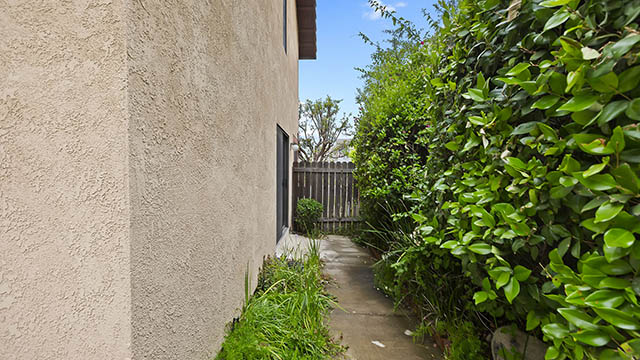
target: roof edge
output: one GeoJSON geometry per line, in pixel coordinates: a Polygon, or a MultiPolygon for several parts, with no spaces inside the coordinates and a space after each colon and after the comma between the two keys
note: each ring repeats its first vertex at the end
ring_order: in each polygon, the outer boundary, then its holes
{"type": "Polygon", "coordinates": [[[299,59],[304,60],[312,60],[317,58],[317,39],[316,34],[317,30],[316,23],[316,0],[297,0],[296,5],[297,9],[298,29],[299,59]]]}

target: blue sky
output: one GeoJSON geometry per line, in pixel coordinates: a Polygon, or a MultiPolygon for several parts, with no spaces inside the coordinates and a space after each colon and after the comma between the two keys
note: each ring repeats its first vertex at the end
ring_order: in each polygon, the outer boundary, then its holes
{"type": "MultiPolygon", "coordinates": [[[[299,94],[300,100],[324,98],[327,94],[333,98],[342,99],[341,108],[345,113],[357,114],[357,106],[355,102],[356,90],[362,85],[355,67],[364,67],[370,63],[370,56],[373,51],[372,47],[364,43],[358,35],[361,31],[374,41],[385,39],[383,30],[392,28],[391,20],[383,19],[370,8],[366,0],[317,0],[317,60],[301,60],[299,68],[300,73],[299,94]]],[[[395,9],[398,15],[410,20],[423,29],[427,24],[422,16],[421,9],[425,8],[433,13],[433,5],[436,0],[411,0],[397,1],[385,0],[384,4],[395,9]]]]}

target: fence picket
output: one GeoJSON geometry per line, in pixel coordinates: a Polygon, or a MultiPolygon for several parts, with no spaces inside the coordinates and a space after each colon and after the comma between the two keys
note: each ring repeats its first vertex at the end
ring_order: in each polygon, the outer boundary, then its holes
{"type": "MultiPolygon", "coordinates": [[[[323,213],[323,218],[327,218],[328,214],[328,207],[323,204],[326,204],[329,197],[329,183],[328,185],[329,175],[328,171],[329,167],[329,163],[323,161],[322,166],[323,172],[321,173],[323,186],[322,187],[322,191],[323,197],[322,195],[323,213]]],[[[322,221],[321,225],[321,229],[324,231],[328,230],[328,224],[322,221]]]]}
{"type": "MultiPolygon", "coordinates": [[[[332,162],[328,165],[330,166],[329,175],[330,179],[329,188],[329,200],[326,205],[328,205],[328,213],[326,219],[333,218],[335,217],[335,188],[336,178],[335,167],[335,163],[332,162]]],[[[327,223],[327,227],[329,231],[334,231],[334,223],[327,223]]]]}
{"type": "MultiPolygon", "coordinates": [[[[354,213],[353,208],[354,204],[353,197],[353,189],[354,185],[353,176],[352,172],[346,174],[347,178],[347,185],[346,208],[346,212],[345,217],[349,218],[354,217],[354,213]]],[[[348,163],[347,168],[353,171],[354,167],[354,163],[348,163]]],[[[350,228],[352,224],[350,222],[346,227],[350,228]]]]}

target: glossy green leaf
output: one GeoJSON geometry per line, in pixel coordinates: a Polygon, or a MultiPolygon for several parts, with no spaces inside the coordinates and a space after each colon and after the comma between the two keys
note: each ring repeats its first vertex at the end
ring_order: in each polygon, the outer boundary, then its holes
{"type": "Polygon", "coordinates": [[[619,91],[624,93],[632,90],[636,88],[640,83],[640,66],[636,66],[626,70],[621,73],[619,77],[620,81],[619,86],[619,91]]]}
{"type": "Polygon", "coordinates": [[[596,210],[595,221],[596,223],[603,222],[611,220],[620,213],[624,207],[623,205],[609,202],[606,202],[598,208],[597,212],[596,210]]]}
{"type": "Polygon", "coordinates": [[[569,335],[569,331],[567,327],[562,324],[556,323],[552,323],[542,326],[542,330],[545,335],[554,339],[561,339],[569,335]]]}
{"type": "Polygon", "coordinates": [[[619,84],[619,80],[617,75],[613,71],[599,77],[591,78],[587,80],[591,87],[595,90],[602,93],[612,93],[618,88],[619,84]]]}
{"type": "Polygon", "coordinates": [[[609,190],[614,188],[618,185],[612,175],[607,174],[603,174],[593,175],[586,178],[580,173],[577,172],[573,174],[576,179],[582,184],[586,187],[591,190],[602,191],[609,190]]]}
{"type": "Polygon", "coordinates": [[[511,133],[513,135],[519,135],[528,134],[535,129],[537,129],[537,123],[539,122],[529,122],[518,125],[511,133]]]}
{"type": "Polygon", "coordinates": [[[602,264],[599,268],[599,270],[608,275],[625,275],[633,271],[630,265],[625,260],[620,259],[611,262],[602,264]]]}
{"type": "Polygon", "coordinates": [[[630,101],[624,100],[619,100],[610,103],[605,106],[598,115],[597,119],[598,125],[602,126],[607,123],[616,118],[621,114],[627,110],[630,101]]]}
{"type": "Polygon", "coordinates": [[[582,150],[590,154],[597,155],[608,155],[614,153],[613,149],[607,146],[606,140],[600,135],[592,134],[574,134],[573,138],[580,148],[582,150]]]}
{"type": "Polygon", "coordinates": [[[599,327],[592,322],[595,320],[583,311],[578,309],[570,308],[561,308],[556,310],[568,321],[577,327],[583,329],[595,330],[599,327]]]}
{"type": "Polygon", "coordinates": [[[549,252],[549,259],[552,263],[557,264],[563,264],[562,257],[563,256],[560,256],[558,251],[559,250],[555,249],[549,252]]]}
{"type": "Polygon", "coordinates": [[[632,100],[629,104],[625,111],[625,114],[630,118],[634,120],[640,121],[640,98],[635,98],[637,99],[632,100]]]}
{"type": "Polygon", "coordinates": [[[561,94],[563,93],[566,87],[566,75],[553,71],[551,76],[549,79],[549,85],[554,93],[561,94]]]}
{"type": "Polygon", "coordinates": [[[618,352],[611,349],[606,349],[601,352],[600,353],[597,358],[599,360],[628,360],[619,355],[618,352]]]}
{"type": "Polygon", "coordinates": [[[629,248],[634,244],[635,240],[634,234],[624,229],[617,228],[613,228],[608,230],[605,234],[604,238],[605,242],[608,246],[614,247],[629,248]]]}
{"type": "Polygon", "coordinates": [[[485,302],[488,298],[488,293],[484,291],[479,291],[474,294],[473,298],[476,305],[481,304],[479,303],[485,302]]]}
{"type": "Polygon", "coordinates": [[[556,141],[558,140],[558,136],[556,132],[553,128],[546,124],[542,123],[538,123],[538,127],[543,134],[545,135],[545,139],[548,141],[556,141]]]}
{"type": "Polygon", "coordinates": [[[468,247],[469,250],[475,253],[482,255],[486,255],[490,253],[491,253],[491,247],[489,244],[483,243],[474,243],[468,247]]]}
{"type": "Polygon", "coordinates": [[[615,308],[625,303],[623,292],[610,290],[599,290],[594,292],[585,298],[585,304],[586,304],[592,307],[611,308],[615,308]]]}
{"type": "Polygon", "coordinates": [[[448,149],[452,151],[456,151],[459,149],[460,145],[455,141],[452,141],[447,143],[446,142],[445,147],[448,149]]]}
{"type": "Polygon", "coordinates": [[[554,346],[549,346],[545,354],[545,360],[553,360],[557,359],[560,355],[560,353],[558,349],[554,346]]]}
{"type": "Polygon", "coordinates": [[[615,178],[619,185],[631,192],[637,194],[640,190],[640,180],[638,176],[634,170],[627,164],[623,164],[612,171],[615,178]]]}
{"type": "Polygon", "coordinates": [[[587,178],[593,175],[600,173],[609,163],[609,157],[608,157],[604,159],[602,163],[598,164],[591,165],[587,170],[582,173],[583,178],[587,178]]]}
{"type": "Polygon", "coordinates": [[[530,331],[538,327],[541,323],[540,318],[536,315],[535,311],[531,310],[529,312],[527,316],[526,323],[526,331],[530,331]]]}
{"type": "MultiPolygon", "coordinates": [[[[571,155],[567,154],[563,159],[563,160],[558,169],[559,170],[567,174],[571,174],[579,170],[580,170],[581,166],[579,162],[572,157],[571,155]]],[[[577,138],[576,141],[580,141],[577,138]]],[[[548,180],[552,181],[551,179],[548,180]]]]}
{"type": "Polygon", "coordinates": [[[460,245],[459,244],[458,241],[451,240],[442,244],[440,247],[446,249],[453,249],[460,245]]]}
{"type": "Polygon", "coordinates": [[[513,277],[512,277],[509,282],[504,288],[504,292],[507,299],[509,303],[512,303],[514,299],[520,292],[520,285],[518,281],[513,277]]]}
{"type": "Polygon", "coordinates": [[[609,335],[605,333],[598,330],[586,330],[571,334],[575,339],[581,342],[592,346],[599,347],[603,346],[609,343],[610,339],[609,335]]]}
{"type": "Polygon", "coordinates": [[[608,201],[608,197],[602,196],[593,199],[586,204],[584,206],[581,211],[581,212],[585,212],[596,208],[603,204],[604,202],[608,201]]]}
{"type": "Polygon", "coordinates": [[[581,222],[580,225],[589,230],[597,234],[601,234],[605,232],[608,227],[608,223],[604,222],[595,222],[595,218],[590,218],[581,222]]]}
{"type": "Polygon", "coordinates": [[[470,120],[468,121],[475,125],[482,126],[486,125],[489,122],[488,119],[478,116],[470,116],[468,119],[470,120]]]}
{"type": "Polygon", "coordinates": [[[487,99],[481,89],[470,88],[468,91],[464,96],[467,98],[477,102],[483,102],[487,100],[487,99]]]}
{"type": "Polygon", "coordinates": [[[572,292],[568,292],[570,291],[566,289],[564,290],[567,291],[567,296],[565,297],[565,301],[570,304],[578,306],[586,306],[584,302],[585,293],[581,290],[577,290],[572,292]]]}
{"type": "Polygon", "coordinates": [[[603,249],[604,255],[607,261],[611,263],[612,262],[616,260],[620,259],[630,254],[630,249],[627,249],[619,247],[615,247],[609,246],[605,243],[603,247],[603,249]]]}
{"type": "Polygon", "coordinates": [[[534,103],[531,107],[535,109],[540,109],[545,110],[550,108],[554,106],[560,99],[561,98],[555,95],[548,95],[541,98],[534,103]]]}
{"type": "Polygon", "coordinates": [[[598,100],[598,96],[594,95],[581,95],[572,98],[568,101],[558,108],[558,111],[562,111],[577,112],[585,110],[589,108],[595,104],[598,100]]]}
{"type": "Polygon", "coordinates": [[[611,52],[614,57],[618,58],[626,54],[634,45],[640,41],[640,35],[629,35],[624,38],[616,42],[611,48],[611,52]]]}
{"type": "Polygon", "coordinates": [[[529,277],[532,271],[520,265],[517,265],[514,269],[514,276],[518,281],[522,282],[526,281],[529,277]]]}
{"type": "Polygon", "coordinates": [[[540,5],[546,7],[554,7],[561,6],[567,4],[573,0],[546,0],[542,2],[541,1],[540,5]]]}
{"type": "Polygon", "coordinates": [[[640,325],[636,319],[632,315],[622,311],[616,309],[606,308],[594,308],[594,311],[603,319],[616,327],[627,330],[640,330],[640,325]]]}
{"type": "Polygon", "coordinates": [[[528,69],[531,65],[527,63],[519,63],[506,73],[507,76],[516,76],[522,72],[528,69]]]}
{"type": "Polygon", "coordinates": [[[561,199],[568,195],[573,189],[573,187],[557,186],[550,189],[550,194],[551,198],[556,199],[561,199]]]}
{"type": "Polygon", "coordinates": [[[502,272],[498,277],[498,278],[496,281],[496,288],[499,289],[506,285],[509,281],[511,277],[509,272],[502,272]]]}
{"type": "Polygon", "coordinates": [[[527,165],[519,159],[514,157],[509,157],[505,159],[505,162],[510,166],[516,169],[521,170],[525,170],[527,167],[527,165]]]}
{"type": "Polygon", "coordinates": [[[640,149],[630,149],[632,150],[623,151],[620,155],[620,159],[623,161],[636,164],[640,164],[640,149]]]}
{"type": "Polygon", "coordinates": [[[619,278],[607,277],[599,281],[599,283],[598,287],[603,288],[620,289],[624,289],[630,286],[631,286],[631,284],[628,280],[619,278]]]}
{"type": "Polygon", "coordinates": [[[577,84],[582,82],[584,78],[584,74],[582,66],[581,68],[579,68],[575,71],[569,72],[567,75],[567,86],[565,90],[566,93],[569,93],[573,87],[577,84]]]}
{"type": "Polygon", "coordinates": [[[564,176],[559,179],[560,186],[561,185],[565,187],[571,187],[577,184],[578,184],[579,180],[577,178],[568,176],[564,176]]]}
{"type": "Polygon", "coordinates": [[[554,13],[554,15],[545,23],[544,27],[544,31],[546,31],[554,28],[561,25],[568,20],[570,16],[570,12],[563,10],[561,10],[554,13]]]}
{"type": "Polygon", "coordinates": [[[617,126],[613,131],[613,133],[607,145],[607,149],[611,149],[614,153],[618,154],[622,152],[625,148],[626,144],[624,137],[624,133],[621,127],[617,126]]]}

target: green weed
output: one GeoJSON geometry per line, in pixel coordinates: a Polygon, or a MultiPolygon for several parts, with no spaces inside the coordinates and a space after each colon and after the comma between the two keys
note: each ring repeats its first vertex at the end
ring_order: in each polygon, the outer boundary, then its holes
{"type": "Polygon", "coordinates": [[[309,359],[328,359],[340,353],[343,348],[332,339],[325,323],[325,318],[331,308],[333,298],[325,291],[317,242],[312,239],[309,254],[301,260],[289,260],[285,258],[268,258],[259,277],[256,291],[246,304],[239,320],[230,330],[216,359],[225,360],[277,359],[282,360],[309,359]]]}

